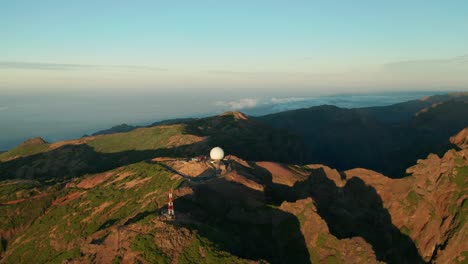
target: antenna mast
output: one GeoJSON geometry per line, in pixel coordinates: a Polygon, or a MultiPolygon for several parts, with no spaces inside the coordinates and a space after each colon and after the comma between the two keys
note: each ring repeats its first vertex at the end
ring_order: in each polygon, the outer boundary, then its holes
{"type": "Polygon", "coordinates": [[[175,218],[173,202],[173,192],[172,187],[168,195],[168,214],[171,218],[175,218]]]}

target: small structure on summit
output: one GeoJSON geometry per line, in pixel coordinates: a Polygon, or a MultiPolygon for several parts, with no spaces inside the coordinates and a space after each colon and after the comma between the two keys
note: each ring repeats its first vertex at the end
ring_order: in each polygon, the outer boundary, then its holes
{"type": "Polygon", "coordinates": [[[168,208],[167,215],[168,219],[172,220],[175,219],[175,216],[173,202],[173,190],[171,189],[168,194],[168,208]]]}
{"type": "Polygon", "coordinates": [[[210,152],[210,158],[215,161],[219,161],[223,159],[224,157],[224,152],[222,148],[218,147],[214,147],[210,152]]]}
{"type": "Polygon", "coordinates": [[[208,160],[208,157],[203,155],[199,156],[197,156],[190,159],[193,161],[200,162],[204,162],[208,160]]]}
{"type": "Polygon", "coordinates": [[[216,176],[219,177],[222,175],[223,168],[225,168],[225,166],[222,161],[224,157],[224,152],[222,148],[218,147],[214,147],[210,152],[211,163],[213,164],[216,172],[216,176]]]}
{"type": "MultiPolygon", "coordinates": [[[[167,211],[164,211],[163,208],[160,209],[158,213],[158,219],[162,221],[174,221],[175,219],[175,215],[173,201],[173,189],[171,188],[168,193],[167,211]]],[[[156,205],[158,206],[158,204],[156,201],[156,205]]]]}

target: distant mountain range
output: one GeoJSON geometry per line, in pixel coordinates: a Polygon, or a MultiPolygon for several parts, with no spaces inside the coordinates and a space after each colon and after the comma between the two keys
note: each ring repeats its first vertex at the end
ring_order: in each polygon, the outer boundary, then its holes
{"type": "MultiPolygon", "coordinates": [[[[302,164],[313,163],[322,163],[341,169],[348,169],[358,167],[363,167],[375,170],[396,178],[404,176],[404,170],[417,159],[423,157],[432,152],[441,154],[451,146],[447,138],[468,125],[468,93],[451,93],[449,94],[432,96],[388,106],[347,109],[329,105],[325,105],[283,112],[257,117],[251,117],[252,121],[256,121],[295,135],[294,140],[298,140],[297,145],[301,145],[299,152],[289,154],[286,160],[282,160],[269,156],[261,156],[258,152],[243,157],[253,160],[272,160],[302,164]]],[[[93,136],[132,131],[140,127],[124,124],[92,134],[93,136]]],[[[178,124],[190,124],[202,119],[186,118],[161,121],[148,126],[178,124]]],[[[249,149],[248,145],[245,149],[236,148],[234,143],[233,153],[246,155],[249,149]]],[[[284,151],[280,146],[276,151],[284,151]]],[[[218,133],[227,133],[224,129],[218,133]]]]}
{"type": "Polygon", "coordinates": [[[442,154],[451,146],[447,138],[468,125],[468,93],[455,93],[444,95],[438,95],[388,106],[346,109],[333,106],[321,106],[278,113],[259,117],[254,120],[268,124],[275,128],[285,129],[300,136],[305,148],[305,156],[301,163],[323,163],[341,169],[347,169],[361,167],[372,169],[393,177],[403,177],[405,168],[417,159],[422,158],[431,152],[442,154]]]}
{"type": "Polygon", "coordinates": [[[467,228],[468,202],[468,94],[459,93],[430,97],[389,106],[349,109],[332,106],[319,106],[253,118],[237,111],[206,118],[177,120],[145,127],[122,126],[78,139],[51,143],[39,138],[33,138],[0,155],[0,263],[376,263],[464,263],[468,259],[467,228]],[[217,166],[209,162],[190,160],[194,156],[207,155],[213,146],[221,146],[229,156],[217,166]],[[165,215],[168,192],[174,188],[175,221],[169,221],[165,215]]]}
{"type": "MultiPolygon", "coordinates": [[[[23,144],[9,151],[0,154],[0,161],[13,159],[14,165],[0,164],[0,168],[7,167],[14,170],[14,175],[22,174],[17,171],[20,162],[30,164],[33,160],[46,158],[62,161],[57,165],[67,171],[75,171],[79,168],[91,166],[96,171],[161,154],[170,155],[196,155],[214,145],[223,146],[228,152],[248,160],[265,160],[301,164],[320,163],[343,170],[358,167],[368,168],[395,178],[404,177],[406,168],[416,160],[430,153],[442,154],[452,146],[447,138],[468,125],[468,93],[454,93],[428,97],[417,100],[381,107],[355,108],[349,109],[326,105],[284,112],[258,117],[248,117],[241,113],[235,112],[213,117],[195,119],[191,118],[162,121],[143,127],[136,127],[123,124],[76,140],[52,143],[40,142],[33,144],[23,144]],[[86,154],[78,157],[80,166],[70,166],[70,162],[74,163],[75,158],[59,158],[62,150],[86,154]],[[158,138],[158,133],[163,133],[164,137],[177,137],[192,145],[174,145],[172,141],[166,142],[158,138]],[[44,153],[44,155],[30,155],[44,153]]],[[[37,175],[34,169],[28,169],[21,173],[37,175]]],[[[73,172],[69,175],[60,170],[62,175],[73,177],[73,172]]]]}

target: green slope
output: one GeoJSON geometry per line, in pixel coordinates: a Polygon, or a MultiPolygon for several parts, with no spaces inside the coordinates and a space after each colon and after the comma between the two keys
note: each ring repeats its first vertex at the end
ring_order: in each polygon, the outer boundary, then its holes
{"type": "MultiPolygon", "coordinates": [[[[30,227],[18,235],[17,239],[8,246],[11,253],[6,257],[6,263],[43,263],[50,262],[59,263],[66,258],[79,256],[79,246],[82,241],[97,232],[104,230],[110,226],[123,225],[133,216],[145,212],[154,211],[158,204],[162,204],[162,199],[166,197],[166,193],[170,188],[179,186],[181,180],[170,180],[171,174],[159,165],[142,162],[119,168],[110,172],[111,176],[104,182],[89,189],[74,187],[82,180],[100,176],[98,175],[88,175],[76,180],[67,188],[56,192],[57,202],[49,207],[44,215],[38,216],[34,211],[22,211],[23,215],[35,220],[30,227]],[[118,177],[125,174],[129,175],[118,181],[118,177]]],[[[16,210],[30,203],[25,202],[14,205],[16,210]]],[[[10,213],[8,208],[1,207],[2,215],[10,213]]],[[[8,224],[2,224],[2,228],[9,228],[8,224]]]]}
{"type": "Polygon", "coordinates": [[[21,145],[10,150],[2,153],[0,155],[0,162],[3,161],[14,158],[29,156],[47,151],[49,147],[49,144],[43,144],[39,145],[31,145],[21,146],[21,145]]]}
{"type": "Polygon", "coordinates": [[[217,145],[222,146],[226,153],[245,157],[251,160],[299,161],[303,154],[300,140],[292,134],[285,131],[276,130],[251,120],[244,120],[237,117],[238,113],[229,113],[224,115],[194,120],[189,120],[186,124],[166,125],[136,129],[129,132],[90,137],[32,147],[22,145],[0,156],[0,179],[37,179],[43,181],[68,179],[81,176],[87,173],[95,173],[110,170],[120,166],[158,157],[179,157],[188,158],[200,155],[207,155],[212,147],[217,145]]]}
{"type": "MultiPolygon", "coordinates": [[[[133,150],[145,150],[162,148],[168,146],[169,139],[173,136],[179,136],[183,137],[185,133],[185,129],[183,125],[173,125],[171,126],[161,126],[137,129],[129,132],[112,134],[86,138],[82,140],[83,144],[90,146],[97,152],[104,153],[112,153],[133,150]]],[[[29,156],[49,151],[51,144],[42,144],[38,145],[21,145],[4,153],[0,154],[0,161],[4,161],[8,159],[29,156]]],[[[189,139],[186,143],[191,143],[189,139]]]]}

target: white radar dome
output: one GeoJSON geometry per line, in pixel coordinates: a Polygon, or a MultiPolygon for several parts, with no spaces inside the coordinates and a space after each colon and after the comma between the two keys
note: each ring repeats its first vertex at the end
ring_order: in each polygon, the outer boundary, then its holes
{"type": "Polygon", "coordinates": [[[224,152],[222,148],[218,147],[214,147],[210,152],[210,155],[211,159],[216,160],[220,160],[224,158],[224,152]]]}

